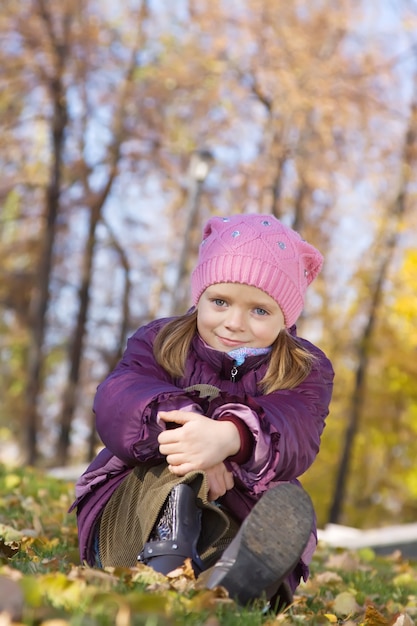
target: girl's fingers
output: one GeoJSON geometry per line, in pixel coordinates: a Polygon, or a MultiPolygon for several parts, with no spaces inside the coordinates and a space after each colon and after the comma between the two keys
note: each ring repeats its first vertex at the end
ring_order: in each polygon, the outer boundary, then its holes
{"type": "Polygon", "coordinates": [[[169,471],[173,474],[177,476],[184,476],[191,471],[192,471],[192,467],[188,464],[177,465],[173,465],[169,464],[168,467],[169,471]]]}

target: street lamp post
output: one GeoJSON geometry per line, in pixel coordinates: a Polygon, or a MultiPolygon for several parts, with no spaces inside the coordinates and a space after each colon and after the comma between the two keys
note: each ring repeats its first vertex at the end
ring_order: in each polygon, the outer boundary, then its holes
{"type": "Polygon", "coordinates": [[[183,236],[183,242],[180,256],[178,264],[177,277],[172,300],[172,314],[178,313],[181,306],[184,303],[187,292],[185,281],[188,271],[187,262],[191,249],[191,232],[196,222],[202,189],[205,181],[208,175],[214,160],[212,153],[208,150],[199,150],[192,154],[188,170],[188,194],[186,224],[183,236]]]}

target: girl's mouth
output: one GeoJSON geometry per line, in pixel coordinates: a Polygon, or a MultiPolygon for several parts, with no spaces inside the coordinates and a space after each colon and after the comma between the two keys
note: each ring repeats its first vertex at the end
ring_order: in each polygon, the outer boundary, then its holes
{"type": "Polygon", "coordinates": [[[218,340],[224,345],[228,347],[234,348],[239,347],[246,345],[245,342],[231,339],[223,337],[218,336],[218,340]]]}

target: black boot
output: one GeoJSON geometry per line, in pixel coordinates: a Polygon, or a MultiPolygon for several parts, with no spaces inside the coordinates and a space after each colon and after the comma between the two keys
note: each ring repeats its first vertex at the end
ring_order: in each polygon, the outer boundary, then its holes
{"type": "Polygon", "coordinates": [[[212,569],[204,584],[206,588],[212,589],[218,586],[224,587],[239,604],[244,605],[257,598],[268,595],[268,589],[277,590],[287,576],[296,566],[309,539],[313,523],[313,507],[309,496],[301,487],[288,483],[283,483],[266,492],[257,503],[243,523],[236,536],[212,569]]]}
{"type": "Polygon", "coordinates": [[[184,564],[185,559],[191,558],[194,571],[197,576],[202,571],[203,567],[197,552],[197,544],[201,529],[201,509],[197,507],[195,491],[187,484],[180,484],[172,489],[166,501],[156,524],[138,559],[141,562],[151,567],[156,571],[165,575],[184,564]]]}

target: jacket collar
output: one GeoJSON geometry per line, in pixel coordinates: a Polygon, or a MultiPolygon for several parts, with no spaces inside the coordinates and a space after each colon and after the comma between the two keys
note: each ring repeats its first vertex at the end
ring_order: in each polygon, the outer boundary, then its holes
{"type": "MultiPolygon", "coordinates": [[[[209,363],[212,368],[222,373],[226,378],[230,378],[230,373],[234,366],[234,359],[226,352],[222,352],[214,349],[204,342],[199,334],[197,332],[192,344],[195,352],[199,358],[209,363]]],[[[238,379],[244,373],[249,370],[257,369],[258,367],[269,359],[269,354],[264,354],[266,355],[250,356],[245,359],[244,363],[238,367],[239,374],[238,379]]]]}

